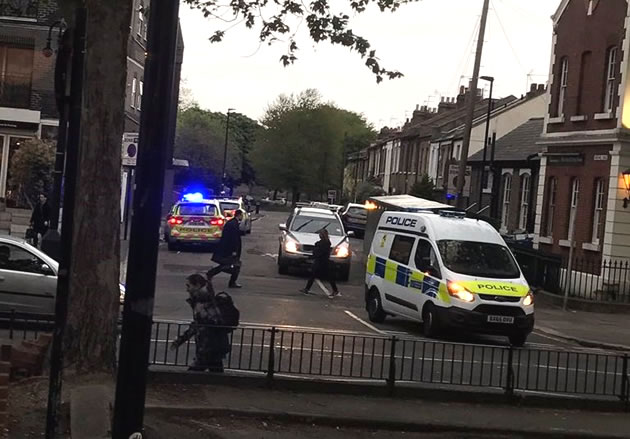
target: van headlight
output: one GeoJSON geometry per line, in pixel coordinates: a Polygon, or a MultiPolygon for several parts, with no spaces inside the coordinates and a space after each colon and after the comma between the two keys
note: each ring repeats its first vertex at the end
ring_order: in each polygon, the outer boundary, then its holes
{"type": "Polygon", "coordinates": [[[298,242],[292,238],[288,237],[287,236],[284,246],[285,251],[289,253],[297,253],[298,251],[298,242]]]}
{"type": "Polygon", "coordinates": [[[348,242],[343,242],[336,247],[335,252],[335,256],[341,258],[345,258],[349,257],[350,253],[350,247],[348,242]]]}
{"type": "Polygon", "coordinates": [[[475,295],[469,291],[464,287],[456,282],[448,281],[447,283],[448,291],[450,296],[455,297],[463,301],[468,302],[473,302],[475,299],[475,295]]]}
{"type": "Polygon", "coordinates": [[[534,301],[534,296],[532,291],[530,290],[523,300],[523,306],[529,306],[533,305],[534,301]]]}

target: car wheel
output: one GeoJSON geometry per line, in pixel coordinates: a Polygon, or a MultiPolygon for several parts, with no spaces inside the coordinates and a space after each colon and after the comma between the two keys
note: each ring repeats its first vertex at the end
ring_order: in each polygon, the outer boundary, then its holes
{"type": "Polygon", "coordinates": [[[347,282],[349,280],[350,272],[350,267],[349,265],[345,267],[343,267],[341,268],[339,276],[339,280],[343,282],[347,282]]]}
{"type": "Polygon", "coordinates": [[[425,336],[433,338],[439,334],[439,322],[435,310],[434,305],[430,304],[425,307],[422,315],[423,319],[423,332],[425,336]]]}
{"type": "Polygon", "coordinates": [[[385,311],[383,310],[380,295],[376,288],[372,288],[369,292],[366,303],[366,307],[368,314],[369,320],[375,323],[381,323],[385,321],[386,315],[385,311]]]}
{"type": "Polygon", "coordinates": [[[289,271],[289,267],[282,257],[281,249],[279,247],[278,254],[278,273],[282,275],[287,275],[289,271]]]}
{"type": "Polygon", "coordinates": [[[514,334],[509,336],[509,341],[512,346],[517,347],[522,347],[525,345],[528,335],[529,334],[519,333],[518,334],[514,334]]]}

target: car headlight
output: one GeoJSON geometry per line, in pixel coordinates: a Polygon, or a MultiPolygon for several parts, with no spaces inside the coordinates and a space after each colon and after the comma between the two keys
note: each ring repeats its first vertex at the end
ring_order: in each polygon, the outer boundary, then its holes
{"type": "Polygon", "coordinates": [[[534,296],[531,290],[530,290],[523,300],[523,306],[529,306],[533,305],[534,301],[534,296]]]}
{"type": "Polygon", "coordinates": [[[450,295],[466,302],[473,302],[475,299],[475,295],[469,291],[464,287],[455,282],[449,281],[447,283],[449,295],[450,295]]]}
{"type": "Polygon", "coordinates": [[[297,253],[298,251],[298,242],[291,238],[287,238],[284,245],[285,251],[286,251],[290,253],[297,253]]]}
{"type": "Polygon", "coordinates": [[[343,242],[336,247],[335,251],[335,255],[336,257],[345,258],[349,257],[350,253],[350,247],[348,242],[343,242]]]}

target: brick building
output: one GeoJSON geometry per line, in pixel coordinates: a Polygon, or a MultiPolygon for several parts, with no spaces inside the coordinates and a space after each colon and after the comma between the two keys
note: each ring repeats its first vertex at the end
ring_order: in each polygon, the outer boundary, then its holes
{"type": "Polygon", "coordinates": [[[593,260],[630,258],[630,211],[624,207],[623,199],[629,196],[623,180],[623,172],[630,167],[630,66],[628,54],[630,49],[630,28],[626,27],[629,6],[627,0],[562,0],[554,17],[553,45],[550,69],[549,106],[539,144],[542,151],[535,228],[535,244],[538,248],[567,255],[573,241],[577,256],[593,260]]]}

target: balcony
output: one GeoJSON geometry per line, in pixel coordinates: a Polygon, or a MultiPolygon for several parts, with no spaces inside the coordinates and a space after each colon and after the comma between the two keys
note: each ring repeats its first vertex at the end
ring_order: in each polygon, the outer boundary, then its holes
{"type": "Polygon", "coordinates": [[[27,19],[37,19],[39,0],[0,0],[0,17],[24,18],[27,19]]]}
{"type": "Polygon", "coordinates": [[[24,75],[4,75],[4,77],[0,78],[0,106],[4,107],[19,108],[29,108],[30,104],[31,88],[31,77],[24,75]]]}

